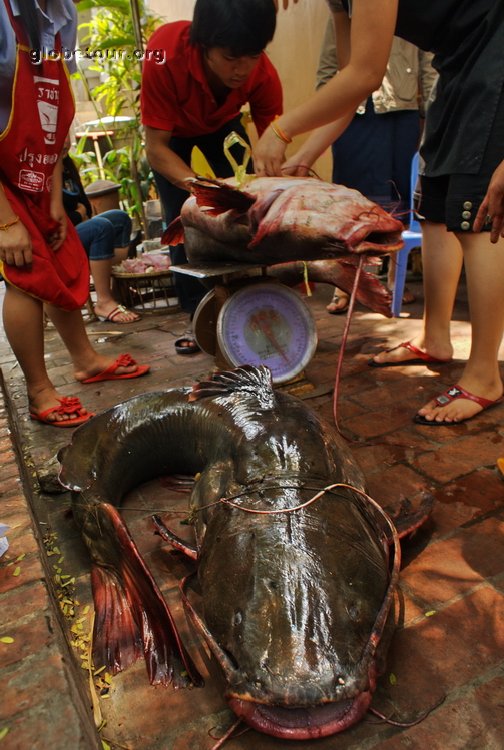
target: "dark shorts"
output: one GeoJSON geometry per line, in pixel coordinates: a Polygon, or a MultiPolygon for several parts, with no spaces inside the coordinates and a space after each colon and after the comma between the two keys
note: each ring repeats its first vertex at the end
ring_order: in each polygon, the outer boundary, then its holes
{"type": "MultiPolygon", "coordinates": [[[[420,176],[420,190],[415,192],[415,210],[419,218],[438,223],[445,224],[449,231],[458,232],[470,232],[480,205],[485,195],[489,181],[489,176],[461,174],[447,176],[433,177],[420,176]]],[[[491,230],[491,224],[484,225],[484,230],[491,230]]]]}
{"type": "MultiPolygon", "coordinates": [[[[470,232],[480,206],[486,194],[489,183],[493,173],[504,157],[502,133],[504,133],[504,92],[500,100],[486,147],[484,151],[478,174],[460,174],[456,173],[434,177],[421,176],[419,189],[415,192],[415,209],[419,217],[432,222],[445,224],[449,231],[460,232],[470,232]]],[[[483,230],[490,231],[492,225],[488,221],[483,230]]]]}

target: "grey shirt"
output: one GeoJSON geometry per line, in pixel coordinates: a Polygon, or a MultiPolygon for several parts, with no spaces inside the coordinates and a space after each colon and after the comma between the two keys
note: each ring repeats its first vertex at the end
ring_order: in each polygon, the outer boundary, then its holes
{"type": "MultiPolygon", "coordinates": [[[[437,76],[432,66],[432,53],[426,52],[398,37],[394,37],[391,53],[384,78],[380,87],[372,95],[373,108],[376,114],[407,110],[420,110],[420,115],[424,116],[426,106],[437,76]]],[[[336,41],[333,21],[329,18],[320,56],[316,85],[318,89],[337,73],[336,41]]],[[[367,102],[363,102],[357,110],[358,115],[364,113],[367,102]]]]}

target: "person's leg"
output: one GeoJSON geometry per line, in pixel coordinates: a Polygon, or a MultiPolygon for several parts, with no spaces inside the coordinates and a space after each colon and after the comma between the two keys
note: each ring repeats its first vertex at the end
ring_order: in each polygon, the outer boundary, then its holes
{"type": "MultiPolygon", "coordinates": [[[[493,401],[500,398],[503,393],[503,385],[499,370],[498,353],[504,331],[504,241],[500,240],[497,244],[490,243],[489,233],[485,232],[479,235],[471,233],[458,235],[463,248],[471,323],[472,338],[470,355],[463,373],[457,384],[463,389],[476,396],[493,401]]],[[[483,409],[478,403],[468,399],[459,398],[441,407],[433,400],[417,412],[426,419],[443,422],[461,421],[474,416],[483,409]]]]}
{"type": "Polygon", "coordinates": [[[114,253],[113,264],[119,264],[128,257],[129,245],[131,237],[132,227],[131,219],[125,210],[114,209],[102,213],[100,216],[106,219],[111,223],[114,230],[114,253]]]}
{"type": "MultiPolygon", "coordinates": [[[[114,360],[109,356],[101,354],[94,349],[88,337],[80,310],[66,311],[51,305],[45,305],[47,314],[57,330],[70,354],[74,368],[74,373],[76,380],[81,381],[98,374],[113,364],[114,360]]],[[[135,363],[117,367],[116,374],[133,373],[139,366],[135,363]]]]}
{"type": "Polygon", "coordinates": [[[114,262],[114,246],[116,235],[116,230],[113,223],[102,214],[77,225],[76,229],[80,239],[88,255],[90,264],[90,272],[94,283],[96,298],[94,309],[97,316],[106,320],[113,312],[113,323],[129,323],[138,320],[139,316],[125,308],[118,309],[118,302],[113,298],[111,285],[112,273],[112,266],[114,262]]]}
{"type": "Polygon", "coordinates": [[[340,314],[346,312],[349,304],[350,295],[346,292],[338,287],[335,287],[330,303],[326,306],[326,310],[331,314],[340,314]]]}
{"type": "MultiPolygon", "coordinates": [[[[422,249],[424,302],[424,325],[421,333],[410,341],[419,349],[440,360],[448,360],[453,353],[450,337],[450,322],[462,265],[462,250],[455,233],[447,231],[445,225],[425,221],[422,225],[423,238],[422,249]]],[[[402,346],[388,351],[384,351],[374,357],[373,361],[378,364],[402,362],[412,358],[412,352],[402,346]]]]}
{"type": "MultiPolygon", "coordinates": [[[[47,371],[44,358],[43,306],[41,301],[30,296],[7,283],[3,307],[3,320],[4,328],[7,338],[25,377],[30,413],[37,415],[47,410],[58,406],[58,399],[62,398],[50,380],[47,371]]],[[[78,418],[78,412],[63,414],[52,413],[47,416],[47,421],[59,421],[78,418]]]]}

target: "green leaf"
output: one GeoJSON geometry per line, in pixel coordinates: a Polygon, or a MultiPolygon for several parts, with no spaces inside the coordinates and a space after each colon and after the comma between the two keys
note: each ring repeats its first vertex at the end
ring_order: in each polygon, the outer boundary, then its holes
{"type": "Polygon", "coordinates": [[[389,681],[391,685],[396,685],[397,683],[397,679],[395,674],[394,673],[390,673],[389,676],[389,681]]]}
{"type": "Polygon", "coordinates": [[[0,729],[0,741],[4,739],[10,730],[10,728],[8,727],[4,727],[0,729]]]}

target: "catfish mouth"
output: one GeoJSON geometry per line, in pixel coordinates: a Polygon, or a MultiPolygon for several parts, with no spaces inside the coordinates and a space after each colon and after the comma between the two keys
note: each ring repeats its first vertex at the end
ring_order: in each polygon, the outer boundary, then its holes
{"type": "Polygon", "coordinates": [[[367,237],[351,248],[351,252],[359,254],[368,253],[386,253],[397,252],[405,246],[400,232],[393,232],[389,233],[379,232],[371,232],[367,237]]]}
{"type": "Polygon", "coordinates": [[[258,731],[284,740],[310,740],[329,736],[341,732],[360,720],[366,712],[372,699],[372,691],[365,691],[352,698],[344,700],[311,707],[295,707],[289,708],[264,704],[235,697],[228,697],[228,703],[231,710],[249,726],[258,731]]]}

